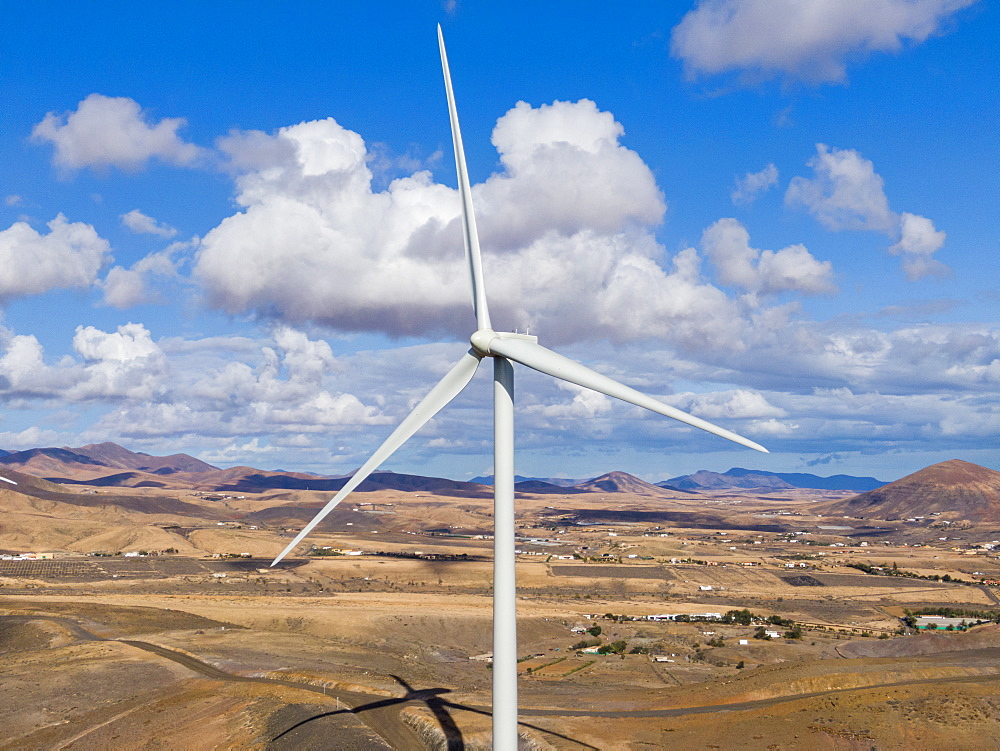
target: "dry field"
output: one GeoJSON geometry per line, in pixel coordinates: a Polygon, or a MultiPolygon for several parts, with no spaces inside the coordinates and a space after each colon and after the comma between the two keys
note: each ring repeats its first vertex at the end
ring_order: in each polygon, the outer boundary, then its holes
{"type": "MultiPolygon", "coordinates": [[[[3,653],[0,748],[415,748],[488,746],[490,669],[485,661],[470,659],[490,651],[490,540],[473,538],[491,527],[490,500],[380,491],[362,494],[334,514],[310,543],[368,554],[299,558],[270,570],[267,564],[326,495],[287,491],[214,501],[192,494],[180,498],[204,515],[151,514],[98,503],[85,509],[56,501],[14,502],[0,529],[0,549],[56,551],[52,561],[0,561],[0,649],[3,653]],[[114,553],[169,548],[178,552],[127,558],[114,553]]],[[[963,633],[899,636],[902,611],[938,605],[995,612],[998,592],[984,585],[862,573],[852,563],[962,579],[1000,577],[1000,560],[970,547],[1000,536],[989,527],[942,530],[927,524],[825,518],[809,512],[812,505],[844,494],[801,491],[738,496],[730,491],[700,496],[550,495],[519,498],[519,637],[523,734],[538,748],[640,749],[670,746],[828,749],[977,748],[1000,746],[1000,630],[988,624],[963,633]],[[743,608],[801,623],[802,638],[754,639],[755,625],[627,620],[657,614],[721,613],[743,608]],[[598,625],[602,643],[625,642],[625,654],[586,654],[573,646],[598,625]]]]}

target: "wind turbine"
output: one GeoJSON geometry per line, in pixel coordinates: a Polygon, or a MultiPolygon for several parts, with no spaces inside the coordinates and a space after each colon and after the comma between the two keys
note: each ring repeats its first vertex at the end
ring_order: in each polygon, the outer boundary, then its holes
{"type": "Polygon", "coordinates": [[[464,242],[477,328],[470,338],[471,348],[414,409],[338,493],[320,511],[270,565],[280,562],[348,495],[410,437],[462,391],[471,380],[484,356],[494,359],[494,551],[493,596],[493,748],[502,751],[517,749],[517,654],[516,649],[513,400],[514,396],[512,362],[667,416],[755,450],[768,453],[761,445],[672,407],[539,345],[535,336],[494,331],[490,321],[483,278],[480,248],[462,140],[442,31],[438,25],[438,38],[454,147],[464,233],[464,242]]]}

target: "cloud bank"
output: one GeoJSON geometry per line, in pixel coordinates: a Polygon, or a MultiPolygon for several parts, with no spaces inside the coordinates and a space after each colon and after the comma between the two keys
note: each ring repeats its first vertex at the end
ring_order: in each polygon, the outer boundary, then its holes
{"type": "MultiPolygon", "coordinates": [[[[811,294],[833,292],[832,268],[799,244],[776,251],[751,249],[748,234],[735,220],[724,220],[707,230],[702,244],[722,283],[739,287],[753,296],[735,300],[703,278],[699,252],[690,247],[669,258],[654,236],[667,206],[648,165],[620,143],[624,128],[589,100],[533,107],[521,102],[499,119],[491,137],[500,157],[500,170],[473,188],[492,315],[499,329],[532,328],[552,343],[607,339],[618,343],[657,338],[683,348],[739,348],[752,311],[760,311],[762,297],[789,292],[811,294]]],[[[273,135],[256,132],[230,134],[218,143],[236,170],[237,202],[245,208],[209,231],[199,245],[194,272],[210,304],[233,315],[248,312],[297,325],[312,321],[343,331],[378,331],[392,336],[445,334],[465,338],[474,326],[462,254],[458,194],[423,171],[392,181],[384,191],[374,190],[365,141],[330,118],[283,128],[273,135]]],[[[759,181],[772,181],[767,168],[759,181]]]]}

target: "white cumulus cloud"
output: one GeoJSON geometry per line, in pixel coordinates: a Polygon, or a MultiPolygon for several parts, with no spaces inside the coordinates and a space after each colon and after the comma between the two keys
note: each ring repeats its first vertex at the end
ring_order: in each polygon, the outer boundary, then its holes
{"type": "Polygon", "coordinates": [[[141,324],[131,323],[118,327],[117,332],[108,333],[91,326],[78,326],[73,341],[73,349],[87,361],[114,361],[123,362],[145,357],[159,353],[159,348],[153,343],[150,332],[141,324]]]}
{"type": "Polygon", "coordinates": [[[538,405],[527,410],[529,414],[534,413],[546,418],[560,419],[564,418],[591,419],[608,414],[612,409],[613,400],[603,394],[562,381],[557,381],[557,385],[560,390],[572,393],[574,398],[569,402],[559,402],[547,405],[538,405]]]}
{"type": "Polygon", "coordinates": [[[666,207],[651,171],[638,155],[618,143],[625,131],[610,112],[599,111],[594,102],[585,99],[575,103],[558,101],[535,108],[522,101],[497,121],[491,141],[499,152],[504,171],[491,177],[477,193],[477,206],[489,220],[484,227],[483,242],[495,248],[522,246],[554,230],[565,237],[585,229],[603,233],[617,232],[633,221],[646,226],[660,222],[666,207]]]}
{"type": "Polygon", "coordinates": [[[735,187],[731,194],[731,199],[734,204],[745,204],[753,202],[759,195],[777,184],[778,176],[778,170],[774,164],[770,163],[757,173],[747,173],[743,176],[736,179],[735,187]]]}
{"type": "Polygon", "coordinates": [[[676,394],[665,398],[668,403],[682,410],[706,419],[732,418],[737,419],[783,417],[787,414],[785,410],[769,403],[765,396],[757,391],[746,389],[736,389],[719,392],[687,393],[676,394]]]}
{"type": "Polygon", "coordinates": [[[890,209],[882,177],[875,172],[874,164],[855,150],[831,148],[823,144],[817,144],[817,153],[807,164],[814,169],[814,178],[796,177],[791,180],[785,198],[787,205],[801,205],[830,231],[851,230],[870,230],[883,232],[898,241],[888,249],[891,254],[902,256],[903,271],[911,282],[929,275],[942,276],[948,272],[947,266],[930,257],[945,244],[946,232],[936,230],[931,219],[906,212],[898,214],[890,209]]]}
{"type": "Polygon", "coordinates": [[[26,399],[55,399],[65,402],[149,400],[158,394],[168,373],[167,361],[145,326],[129,323],[110,333],[88,326],[77,327],[72,344],[79,358],[66,357],[54,365],[46,364],[42,344],[32,335],[9,335],[5,352],[0,358],[0,394],[26,399]]]}
{"type": "Polygon", "coordinates": [[[672,31],[671,54],[683,61],[689,77],[735,72],[763,78],[781,77],[813,83],[836,83],[846,81],[846,62],[869,54],[898,52],[907,43],[920,43],[941,30],[945,23],[959,10],[973,4],[976,0],[700,0],[672,31]]]}
{"type": "Polygon", "coordinates": [[[930,275],[940,276],[946,274],[948,270],[943,264],[930,257],[945,244],[946,233],[935,229],[931,220],[925,217],[903,212],[900,218],[900,240],[888,249],[893,255],[902,255],[904,272],[911,281],[930,275]]]}
{"type": "Polygon", "coordinates": [[[33,129],[32,138],[39,142],[50,142],[55,148],[53,164],[64,169],[97,168],[112,166],[127,170],[141,169],[151,157],[175,165],[190,165],[199,158],[202,149],[179,138],[177,131],[187,122],[182,118],[165,118],[153,123],[137,102],[126,97],[111,97],[93,93],[81,101],[75,111],[61,114],[50,112],[33,129]]]}
{"type": "Polygon", "coordinates": [[[224,342],[212,341],[210,347],[192,346],[192,342],[171,342],[166,351],[174,374],[173,382],[153,401],[131,400],[105,415],[98,426],[106,432],[143,438],[178,435],[225,437],[235,435],[251,436],[324,435],[331,429],[345,426],[381,424],[387,421],[377,408],[365,405],[353,394],[334,391],[329,388],[329,378],[339,368],[328,343],[287,327],[279,327],[272,334],[269,343],[245,349],[242,342],[231,342],[240,358],[218,357],[227,348],[224,342]]]}
{"type": "Polygon", "coordinates": [[[88,224],[69,221],[61,214],[48,223],[49,234],[41,234],[24,222],[17,222],[7,229],[0,232],[0,304],[16,298],[43,293],[55,288],[86,288],[95,282],[100,269],[110,258],[110,245],[88,224]]]}
{"type": "Polygon", "coordinates": [[[884,180],[875,172],[874,164],[855,150],[831,148],[824,144],[816,144],[817,154],[806,163],[814,170],[815,178],[794,177],[790,182],[785,198],[788,205],[803,205],[825,228],[836,231],[844,229],[890,231],[896,226],[897,220],[890,208],[884,189],[884,180]]]}
{"type": "Polygon", "coordinates": [[[703,232],[702,247],[716,268],[721,282],[763,294],[771,294],[793,290],[808,294],[835,292],[832,266],[829,261],[819,261],[801,244],[792,245],[777,251],[751,248],[749,233],[737,219],[728,218],[719,220],[703,232]]]}
{"type": "Polygon", "coordinates": [[[163,250],[150,253],[128,268],[117,266],[111,268],[99,285],[103,293],[103,304],[125,310],[140,304],[164,302],[165,296],[158,287],[162,284],[182,281],[177,267],[181,261],[177,257],[189,251],[192,246],[197,243],[196,239],[189,242],[175,242],[163,250]]]}
{"type": "Polygon", "coordinates": [[[109,270],[101,284],[104,295],[104,303],[109,306],[124,309],[132,307],[146,301],[149,294],[142,274],[130,269],[119,266],[115,266],[109,270]]]}
{"type": "Polygon", "coordinates": [[[25,450],[33,448],[60,445],[60,436],[55,430],[43,429],[36,426],[31,426],[23,430],[15,432],[9,431],[0,432],[0,443],[6,450],[25,450]]]}
{"type": "Polygon", "coordinates": [[[167,238],[172,237],[177,234],[177,230],[160,222],[153,218],[144,214],[138,209],[134,209],[121,216],[122,223],[132,231],[139,234],[152,234],[167,238]]]}
{"type": "Polygon", "coordinates": [[[356,395],[331,387],[341,369],[327,341],[310,339],[305,333],[286,327],[277,327],[264,343],[241,339],[168,340],[156,342],[143,324],[129,323],[109,332],[92,326],[78,326],[72,341],[73,353],[49,365],[42,344],[32,335],[16,335],[0,327],[0,396],[19,407],[42,404],[60,406],[69,403],[103,404],[110,407],[90,429],[91,436],[126,436],[141,440],[170,436],[188,436],[215,439],[234,436],[269,436],[274,441],[319,442],[333,430],[360,425],[380,425],[389,421],[379,408],[364,404],[356,395]]]}
{"type": "MultiPolygon", "coordinates": [[[[375,330],[397,336],[445,331],[467,336],[472,325],[470,298],[464,266],[457,193],[423,171],[394,180],[382,191],[373,190],[366,145],[359,135],[328,119],[283,128],[273,135],[232,133],[219,143],[232,159],[242,212],[227,218],[202,239],[194,271],[212,305],[232,313],[251,310],[291,322],[316,321],[341,330],[375,330]]],[[[520,103],[499,119],[492,138],[500,154],[501,170],[473,189],[484,252],[487,289],[494,321],[502,328],[544,330],[551,341],[609,337],[619,340],[661,336],[696,345],[738,346],[739,314],[724,293],[699,279],[695,252],[678,254],[667,268],[659,263],[665,254],[653,235],[666,206],[649,166],[620,143],[623,127],[588,100],[533,107],[520,103]]]]}
{"type": "Polygon", "coordinates": [[[124,398],[146,400],[151,399],[161,390],[168,373],[168,363],[158,345],[152,341],[151,334],[142,324],[129,323],[118,327],[116,332],[107,333],[91,326],[78,326],[73,341],[73,347],[83,360],[80,379],[64,394],[71,400],[79,401],[95,399],[124,398]]]}

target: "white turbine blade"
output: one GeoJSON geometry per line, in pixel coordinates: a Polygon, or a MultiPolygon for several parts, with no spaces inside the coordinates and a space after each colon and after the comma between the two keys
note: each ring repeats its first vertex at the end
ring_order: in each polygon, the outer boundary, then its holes
{"type": "Polygon", "coordinates": [[[469,265],[474,310],[478,329],[491,329],[483,278],[480,247],[463,145],[442,30],[438,24],[439,47],[445,83],[455,157],[462,212],[464,243],[467,261],[469,265]]]}
{"type": "Polygon", "coordinates": [[[764,447],[739,435],[665,404],[656,399],[624,385],[613,379],[530,341],[521,339],[508,339],[497,337],[489,342],[489,353],[500,355],[543,373],[622,400],[674,419],[756,450],[769,453],[764,447]]]}
{"type": "Polygon", "coordinates": [[[300,532],[272,563],[272,568],[292,551],[329,513],[398,448],[464,389],[474,375],[482,358],[471,349],[442,379],[414,409],[347,483],[300,532]]]}

